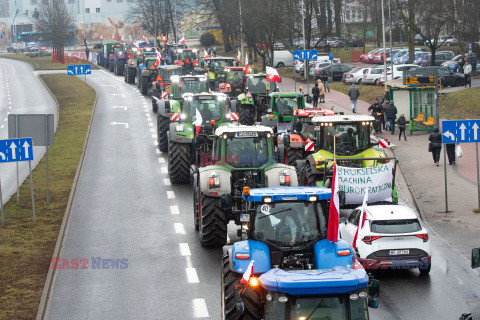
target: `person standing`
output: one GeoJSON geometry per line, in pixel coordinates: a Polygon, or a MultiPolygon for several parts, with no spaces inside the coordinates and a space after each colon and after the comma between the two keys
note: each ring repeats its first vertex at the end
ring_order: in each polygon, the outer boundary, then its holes
{"type": "Polygon", "coordinates": [[[315,83],[314,87],[312,89],[313,102],[313,106],[315,109],[318,105],[318,101],[320,93],[320,91],[318,87],[320,85],[317,83],[315,83]]]}
{"type": "Polygon", "coordinates": [[[465,60],[462,55],[458,63],[458,65],[457,72],[460,73],[464,73],[464,70],[465,60]]]}
{"type": "Polygon", "coordinates": [[[388,89],[385,89],[384,101],[389,101],[390,99],[390,94],[388,89]]]}
{"type": "Polygon", "coordinates": [[[353,83],[351,87],[349,89],[347,93],[348,97],[349,96],[352,109],[353,113],[356,113],[357,102],[358,98],[360,95],[360,90],[356,87],[354,83],[353,83]]]}
{"type": "Polygon", "coordinates": [[[399,128],[400,133],[399,134],[399,141],[401,141],[401,138],[403,132],[404,140],[407,141],[406,136],[406,119],[403,112],[397,120],[397,124],[399,128]]]}
{"type": "Polygon", "coordinates": [[[325,92],[326,94],[325,88],[322,82],[316,83],[318,84],[319,92],[320,90],[319,95],[319,99],[321,103],[325,103],[325,92]]]}
{"type": "Polygon", "coordinates": [[[456,147],[455,143],[446,143],[445,145],[448,158],[449,164],[450,165],[456,164],[455,163],[456,156],[455,151],[456,147]]]}
{"type": "Polygon", "coordinates": [[[214,45],[213,50],[213,56],[216,57],[217,49],[214,45]]]}
{"type": "Polygon", "coordinates": [[[467,87],[467,83],[468,83],[470,88],[471,88],[471,81],[472,65],[467,61],[466,60],[464,68],[465,82],[465,88],[467,87]]]}
{"type": "Polygon", "coordinates": [[[328,75],[325,69],[324,68],[321,72],[320,77],[321,82],[322,82],[325,89],[326,91],[327,89],[330,94],[329,82],[328,79],[328,75]]]}
{"type": "Polygon", "coordinates": [[[386,112],[386,116],[387,120],[389,123],[389,129],[391,130],[391,134],[392,136],[395,132],[395,121],[397,113],[397,109],[393,101],[390,101],[390,102],[385,112],[386,112]]]}
{"type": "Polygon", "coordinates": [[[429,137],[430,145],[429,149],[432,153],[433,158],[435,166],[439,166],[440,155],[442,143],[442,137],[440,133],[439,132],[439,128],[440,127],[436,126],[433,131],[430,135],[429,137]]]}

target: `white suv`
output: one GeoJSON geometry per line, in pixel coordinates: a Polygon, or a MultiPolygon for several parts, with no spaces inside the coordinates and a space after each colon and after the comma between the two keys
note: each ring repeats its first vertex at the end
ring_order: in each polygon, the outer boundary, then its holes
{"type": "MultiPolygon", "coordinates": [[[[429,274],[431,267],[431,255],[429,238],[427,230],[423,227],[415,213],[408,207],[401,205],[390,204],[392,205],[372,205],[367,207],[367,219],[362,229],[359,234],[356,244],[357,253],[359,260],[366,269],[383,269],[387,268],[396,269],[407,269],[418,268],[421,274],[429,274]]],[[[340,224],[340,236],[352,246],[354,238],[361,215],[361,207],[352,211],[347,219],[342,218],[340,224]]]]}

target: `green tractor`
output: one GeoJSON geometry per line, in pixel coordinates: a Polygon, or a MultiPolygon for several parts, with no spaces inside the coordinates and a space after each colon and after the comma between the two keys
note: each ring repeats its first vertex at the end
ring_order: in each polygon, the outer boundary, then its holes
{"type": "Polygon", "coordinates": [[[167,133],[169,130],[171,121],[171,117],[175,114],[179,115],[181,112],[181,107],[184,102],[184,94],[197,94],[207,92],[207,80],[206,76],[177,76],[179,75],[170,77],[171,83],[168,87],[168,94],[161,99],[159,99],[154,96],[152,98],[154,105],[154,112],[158,111],[157,116],[157,138],[159,150],[162,152],[168,152],[168,140],[167,133]],[[169,113],[165,113],[168,109],[169,113]]]}
{"type": "Polygon", "coordinates": [[[134,47],[132,49],[132,53],[127,62],[124,72],[124,78],[125,82],[131,84],[135,83],[135,79],[137,75],[137,69],[144,61],[147,56],[152,57],[156,57],[155,48],[148,47],[140,48],[134,47]]]}
{"type": "Polygon", "coordinates": [[[193,70],[198,64],[198,50],[196,49],[188,49],[181,48],[174,50],[174,52],[172,55],[172,59],[175,64],[180,66],[184,69],[184,73],[187,74],[193,71],[193,70]]]}
{"type": "Polygon", "coordinates": [[[207,74],[209,86],[210,90],[215,91],[219,91],[219,85],[221,78],[218,76],[224,72],[224,68],[229,67],[235,67],[239,66],[239,62],[236,59],[228,57],[214,57],[210,58],[204,58],[200,60],[199,67],[194,68],[194,74],[207,74]]]}
{"type": "Polygon", "coordinates": [[[112,71],[114,66],[110,64],[111,54],[113,57],[114,50],[114,46],[115,46],[122,43],[119,42],[104,42],[102,46],[102,48],[101,52],[97,57],[97,64],[108,69],[112,71]]]}
{"type": "Polygon", "coordinates": [[[371,167],[388,162],[385,152],[373,148],[373,144],[370,137],[371,127],[374,121],[373,116],[355,115],[333,115],[335,116],[319,117],[316,123],[318,151],[307,156],[305,160],[296,160],[297,165],[299,172],[299,179],[303,185],[310,186],[321,186],[325,183],[326,179],[331,177],[333,172],[334,157],[338,165],[352,167],[371,167]]]}
{"type": "Polygon", "coordinates": [[[157,67],[157,72],[156,77],[154,81],[152,81],[152,109],[155,114],[158,110],[157,101],[165,98],[170,94],[171,88],[171,77],[177,77],[182,75],[183,71],[181,66],[171,65],[162,65],[157,67]]]}
{"type": "Polygon", "coordinates": [[[275,82],[268,82],[266,78],[266,74],[249,74],[246,79],[245,88],[245,93],[238,95],[236,105],[236,112],[238,112],[240,123],[246,125],[252,125],[256,122],[261,121],[261,117],[266,114],[269,107],[268,93],[278,91],[277,87],[275,82]]]}
{"type": "Polygon", "coordinates": [[[200,243],[204,246],[224,246],[227,241],[227,223],[232,220],[239,226],[243,221],[241,213],[246,211],[245,203],[242,199],[242,194],[251,188],[291,186],[298,186],[295,168],[284,164],[276,163],[274,155],[274,134],[271,128],[263,126],[228,125],[216,129],[213,139],[210,161],[192,167],[194,195],[194,226],[199,232],[200,243]]]}
{"type": "Polygon", "coordinates": [[[157,71],[156,60],[156,56],[148,56],[144,58],[142,63],[138,65],[137,72],[137,87],[139,88],[142,95],[148,95],[148,90],[152,87],[152,83],[155,78],[156,80],[157,71]]]}
{"type": "Polygon", "coordinates": [[[199,134],[206,135],[212,134],[217,127],[225,126],[230,120],[229,104],[228,97],[221,93],[202,93],[200,94],[185,94],[183,97],[183,102],[173,104],[166,103],[159,108],[159,112],[162,114],[172,113],[172,104],[175,109],[180,105],[181,113],[173,113],[170,118],[171,122],[167,133],[168,149],[168,169],[171,183],[175,184],[186,183],[190,182],[190,174],[189,170],[195,156],[197,147],[196,138],[199,134]]]}

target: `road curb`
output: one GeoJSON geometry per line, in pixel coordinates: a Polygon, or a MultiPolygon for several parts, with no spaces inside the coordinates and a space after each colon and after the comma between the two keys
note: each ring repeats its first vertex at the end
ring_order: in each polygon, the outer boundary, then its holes
{"type": "MultiPolygon", "coordinates": [[[[98,94],[96,94],[96,98],[94,104],[90,121],[87,132],[81,157],[75,175],[71,191],[68,198],[67,205],[55,247],[52,257],[60,257],[62,246],[70,216],[73,200],[78,183],[78,179],[82,168],[88,143],[90,137],[91,129],[93,121],[98,100],[98,94]]],[[[47,307],[53,286],[55,275],[56,277],[56,270],[51,262],[42,293],[36,317],[37,320],[44,319],[47,313],[47,307]]]]}

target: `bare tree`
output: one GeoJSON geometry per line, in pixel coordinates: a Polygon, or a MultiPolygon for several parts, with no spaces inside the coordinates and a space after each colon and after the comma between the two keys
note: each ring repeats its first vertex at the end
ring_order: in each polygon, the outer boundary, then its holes
{"type": "Polygon", "coordinates": [[[48,0],[41,3],[40,8],[40,14],[39,19],[36,20],[36,29],[39,31],[44,33],[44,39],[51,42],[52,46],[53,58],[60,62],[64,63],[64,47],[66,42],[71,36],[68,31],[69,29],[73,29],[75,24],[75,19],[67,7],[64,0],[48,0]]]}

